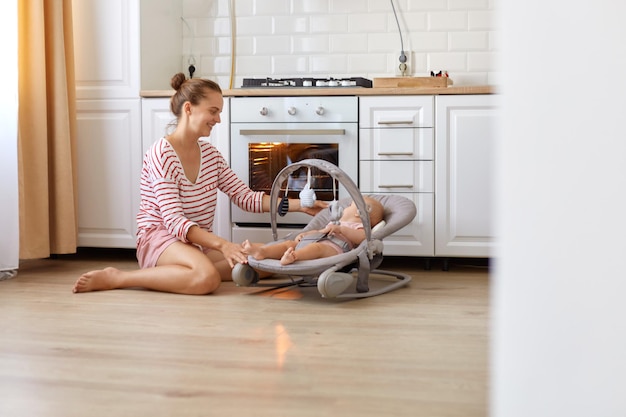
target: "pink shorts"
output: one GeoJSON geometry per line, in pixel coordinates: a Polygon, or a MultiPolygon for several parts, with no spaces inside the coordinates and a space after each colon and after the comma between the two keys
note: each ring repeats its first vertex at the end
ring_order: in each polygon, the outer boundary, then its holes
{"type": "MultiPolygon", "coordinates": [[[[143,235],[137,240],[137,250],[136,250],[138,262],[140,268],[148,268],[156,266],[158,260],[162,253],[172,244],[176,242],[182,242],[176,237],[171,235],[164,226],[159,226],[145,231],[143,235]]],[[[190,243],[184,243],[197,248],[200,249],[199,247],[190,243]]],[[[202,252],[206,253],[210,250],[207,249],[202,252]]]]}

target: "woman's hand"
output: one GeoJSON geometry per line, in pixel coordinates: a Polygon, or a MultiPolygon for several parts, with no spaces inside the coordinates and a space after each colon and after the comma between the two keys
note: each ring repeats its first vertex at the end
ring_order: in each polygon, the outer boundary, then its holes
{"type": "Polygon", "coordinates": [[[312,207],[304,207],[300,206],[300,211],[309,215],[314,216],[322,210],[328,207],[328,203],[324,201],[318,200],[317,199],[312,207]]]}
{"type": "Polygon", "coordinates": [[[243,246],[231,242],[225,241],[220,250],[229,264],[232,269],[236,263],[241,263],[245,264],[248,262],[247,255],[243,246]]]}

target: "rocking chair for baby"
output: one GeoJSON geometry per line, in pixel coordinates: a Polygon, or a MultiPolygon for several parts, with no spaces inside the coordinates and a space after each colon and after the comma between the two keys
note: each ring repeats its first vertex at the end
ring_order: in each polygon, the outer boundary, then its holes
{"type": "MultiPolygon", "coordinates": [[[[359,245],[345,253],[314,260],[300,260],[288,265],[281,265],[279,261],[274,259],[259,260],[249,255],[247,264],[237,264],[233,270],[233,281],[240,286],[263,286],[276,288],[290,286],[317,286],[318,292],[325,298],[363,298],[383,294],[406,285],[412,278],[407,274],[376,269],[383,261],[383,239],[410,223],[416,215],[416,208],[413,202],[407,198],[399,195],[381,195],[373,194],[368,196],[381,202],[384,208],[384,220],[371,229],[369,216],[361,216],[366,238],[359,245]],[[286,281],[266,283],[259,281],[257,271],[263,271],[286,277],[286,281]],[[377,279],[377,288],[370,288],[370,279],[377,279]],[[395,277],[395,280],[381,279],[384,277],[395,277]]],[[[287,239],[292,239],[298,234],[305,231],[321,229],[331,221],[338,221],[342,208],[354,201],[360,213],[367,213],[366,204],[357,186],[348,175],[332,163],[318,159],[308,159],[288,165],[280,171],[273,183],[270,195],[272,201],[277,201],[281,186],[291,173],[303,167],[316,168],[325,172],[345,187],[351,197],[331,202],[328,208],[321,211],[301,230],[291,233],[279,241],[277,231],[277,213],[280,208],[273,204],[270,211],[271,226],[274,243],[287,239]]]]}

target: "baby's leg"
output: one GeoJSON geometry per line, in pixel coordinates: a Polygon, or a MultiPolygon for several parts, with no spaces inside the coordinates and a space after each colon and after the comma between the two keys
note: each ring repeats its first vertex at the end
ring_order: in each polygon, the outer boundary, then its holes
{"type": "Polygon", "coordinates": [[[293,241],[285,241],[274,244],[268,245],[269,244],[253,243],[246,240],[241,244],[247,254],[250,255],[259,260],[268,259],[280,259],[283,254],[287,249],[295,246],[297,244],[293,241]]]}
{"type": "Polygon", "coordinates": [[[280,259],[280,264],[283,265],[288,265],[296,261],[295,249],[293,248],[288,248],[284,253],[280,259]]]}
{"type": "Polygon", "coordinates": [[[310,260],[323,258],[333,256],[338,254],[336,250],[332,246],[317,242],[314,242],[296,250],[292,248],[287,249],[280,260],[281,265],[287,265],[299,260],[310,260]]]}

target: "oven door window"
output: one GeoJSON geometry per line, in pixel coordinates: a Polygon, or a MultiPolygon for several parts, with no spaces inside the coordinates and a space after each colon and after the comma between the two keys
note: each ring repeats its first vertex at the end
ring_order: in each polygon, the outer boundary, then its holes
{"type": "MultiPolygon", "coordinates": [[[[337,143],[297,143],[261,142],[261,143],[248,143],[249,169],[249,185],[252,190],[270,193],[273,181],[280,171],[290,164],[307,159],[322,159],[339,166],[339,147],[337,143]]],[[[333,195],[333,180],[331,176],[319,169],[311,168],[311,186],[315,191],[318,199],[330,201],[337,197],[333,195]]],[[[283,191],[288,188],[288,197],[297,198],[299,193],[307,183],[308,169],[304,167],[293,172],[285,183],[280,186],[283,191]]]]}

